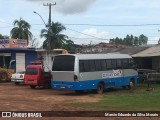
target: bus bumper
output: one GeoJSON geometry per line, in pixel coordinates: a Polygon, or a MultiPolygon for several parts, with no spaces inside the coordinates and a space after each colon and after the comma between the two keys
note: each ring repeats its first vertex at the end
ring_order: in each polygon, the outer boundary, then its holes
{"type": "Polygon", "coordinates": [[[96,89],[96,86],[93,82],[92,80],[92,83],[87,81],[83,82],[64,82],[60,81],[62,82],[56,81],[51,81],[51,85],[52,89],[61,90],[85,90],[96,89]]]}

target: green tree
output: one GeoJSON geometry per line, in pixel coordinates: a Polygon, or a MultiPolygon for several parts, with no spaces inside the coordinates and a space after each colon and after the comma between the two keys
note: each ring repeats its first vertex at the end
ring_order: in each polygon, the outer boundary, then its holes
{"type": "Polygon", "coordinates": [[[142,34],[139,36],[139,39],[140,45],[147,45],[148,39],[148,37],[147,37],[142,34]]]}
{"type": "Polygon", "coordinates": [[[29,47],[34,48],[38,48],[39,43],[37,39],[35,38],[31,39],[29,41],[29,47]]]}
{"type": "Polygon", "coordinates": [[[130,40],[130,45],[134,45],[134,38],[132,34],[131,33],[130,40]]]}
{"type": "Polygon", "coordinates": [[[119,42],[120,42],[118,37],[116,37],[115,40],[115,44],[119,44],[119,42]]]}
{"type": "Polygon", "coordinates": [[[14,24],[14,28],[12,29],[10,33],[11,33],[11,38],[16,38],[14,39],[20,38],[18,39],[23,39],[27,40],[27,44],[30,38],[31,40],[32,38],[32,33],[29,31],[31,27],[31,25],[27,22],[21,18],[18,20],[16,20],[12,23],[14,24]]]}
{"type": "Polygon", "coordinates": [[[137,45],[135,46],[139,45],[139,39],[140,38],[136,37],[134,39],[134,45],[137,45]]]}
{"type": "Polygon", "coordinates": [[[70,40],[66,40],[63,45],[63,48],[69,51],[75,51],[75,46],[74,42],[70,40]]]}
{"type": "Polygon", "coordinates": [[[3,35],[1,33],[0,35],[0,39],[3,39],[3,35]]]}
{"type": "Polygon", "coordinates": [[[0,34],[0,39],[9,39],[9,36],[0,34]]]}
{"type": "Polygon", "coordinates": [[[115,44],[115,39],[113,38],[114,39],[110,39],[109,43],[115,44]]]}
{"type": "MultiPolygon", "coordinates": [[[[64,43],[68,37],[69,36],[67,36],[63,34],[61,34],[62,31],[66,29],[61,23],[57,22],[56,23],[52,22],[51,29],[51,39],[50,43],[51,49],[62,48],[64,43]]],[[[41,38],[45,38],[45,41],[43,43],[43,48],[47,49],[48,45],[48,30],[46,29],[42,29],[41,32],[41,36],[40,34],[41,38]]]]}

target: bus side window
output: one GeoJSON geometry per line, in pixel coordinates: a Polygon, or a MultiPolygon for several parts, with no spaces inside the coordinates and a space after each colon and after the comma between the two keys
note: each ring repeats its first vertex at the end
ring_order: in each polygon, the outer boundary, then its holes
{"type": "Polygon", "coordinates": [[[90,71],[96,71],[95,64],[95,60],[89,60],[90,71]]]}
{"type": "Polygon", "coordinates": [[[82,61],[84,62],[84,72],[89,72],[90,70],[89,65],[89,61],[87,60],[82,61]]]}
{"type": "Polygon", "coordinates": [[[101,71],[102,70],[101,65],[101,60],[95,60],[96,70],[97,71],[101,71]]]}
{"type": "Polygon", "coordinates": [[[106,69],[106,60],[101,60],[102,71],[105,71],[106,69]]]}
{"type": "Polygon", "coordinates": [[[117,65],[116,64],[116,60],[113,60],[111,61],[112,69],[116,69],[117,65]]]}
{"type": "Polygon", "coordinates": [[[120,60],[117,60],[117,69],[121,69],[122,67],[122,60],[118,59],[120,60]]]}
{"type": "Polygon", "coordinates": [[[129,67],[129,61],[130,60],[126,59],[121,60],[123,61],[123,67],[124,69],[128,69],[129,67]]]}
{"type": "Polygon", "coordinates": [[[81,59],[79,62],[79,70],[80,72],[84,72],[84,63],[81,59]]]}
{"type": "Polygon", "coordinates": [[[111,60],[106,60],[107,67],[107,71],[109,69],[112,69],[111,62],[111,60]]]}

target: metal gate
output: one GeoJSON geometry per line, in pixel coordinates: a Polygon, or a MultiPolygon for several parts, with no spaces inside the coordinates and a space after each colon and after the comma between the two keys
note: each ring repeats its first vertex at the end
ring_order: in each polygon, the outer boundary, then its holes
{"type": "Polygon", "coordinates": [[[16,53],[16,72],[23,71],[25,70],[25,53],[16,53]]]}

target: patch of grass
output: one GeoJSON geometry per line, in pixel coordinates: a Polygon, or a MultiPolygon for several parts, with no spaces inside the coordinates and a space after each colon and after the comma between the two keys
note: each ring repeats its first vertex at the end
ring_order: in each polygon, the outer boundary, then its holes
{"type": "Polygon", "coordinates": [[[102,99],[100,101],[92,103],[93,102],[83,103],[79,103],[81,102],[75,103],[70,103],[66,105],[73,106],[81,107],[85,108],[90,109],[97,111],[95,110],[101,111],[99,110],[112,111],[160,111],[160,85],[151,85],[152,89],[150,91],[146,91],[147,87],[147,85],[138,85],[136,89],[132,90],[126,90],[118,89],[110,91],[106,91],[103,95],[102,99]]]}
{"type": "Polygon", "coordinates": [[[90,94],[87,96],[92,97],[96,96],[94,95],[96,94],[90,94]]]}

